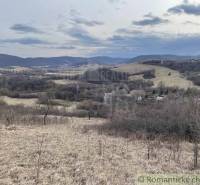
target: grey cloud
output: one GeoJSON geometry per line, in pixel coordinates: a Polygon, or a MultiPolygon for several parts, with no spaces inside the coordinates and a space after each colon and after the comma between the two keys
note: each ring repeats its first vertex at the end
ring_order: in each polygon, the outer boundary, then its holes
{"type": "Polygon", "coordinates": [[[77,40],[75,41],[70,41],[74,44],[81,44],[89,46],[97,46],[102,42],[99,39],[93,36],[86,30],[79,26],[75,26],[68,29],[64,28],[63,26],[59,26],[58,29],[58,31],[62,32],[62,33],[71,37],[77,40]]]}
{"type": "Polygon", "coordinates": [[[22,33],[44,33],[42,31],[32,26],[31,26],[24,24],[16,24],[12,26],[11,25],[10,29],[17,32],[22,33]]]}
{"type": "Polygon", "coordinates": [[[69,29],[68,34],[72,37],[77,39],[81,42],[85,44],[90,44],[88,45],[94,44],[98,44],[99,42],[100,41],[96,38],[90,35],[90,33],[85,30],[84,30],[80,28],[72,27],[74,28],[69,29]]]}
{"type": "Polygon", "coordinates": [[[73,46],[67,46],[63,45],[61,46],[52,47],[52,49],[58,49],[69,50],[73,50],[77,48],[73,46]]]}
{"type": "Polygon", "coordinates": [[[69,13],[70,17],[71,17],[70,19],[70,23],[75,24],[87,26],[91,27],[95,26],[99,26],[104,24],[103,22],[96,20],[90,20],[85,18],[81,16],[80,12],[76,11],[78,10],[72,9],[71,9],[69,13]]]}
{"type": "Polygon", "coordinates": [[[196,55],[200,54],[199,47],[200,49],[200,35],[186,35],[184,34],[176,36],[170,35],[160,36],[153,33],[154,34],[146,34],[142,33],[139,35],[115,35],[107,40],[108,44],[102,49],[100,49],[95,53],[93,54],[98,55],[106,54],[110,56],[121,57],[129,57],[146,54],[165,54],[188,55],[196,55]]]}
{"type": "Polygon", "coordinates": [[[186,14],[199,16],[200,14],[200,5],[190,4],[186,2],[185,3],[175,6],[169,9],[168,10],[169,13],[175,14],[179,14],[184,13],[186,14]]]}
{"type": "Polygon", "coordinates": [[[152,14],[148,14],[143,17],[146,17],[142,20],[138,21],[133,21],[132,23],[137,26],[152,26],[161,24],[166,23],[170,22],[169,21],[168,19],[163,19],[159,17],[151,15],[152,14]]]}
{"type": "Polygon", "coordinates": [[[132,34],[133,35],[140,34],[143,32],[139,30],[132,30],[124,28],[119,28],[121,29],[117,29],[116,32],[116,33],[121,34],[132,34]]]}
{"type": "Polygon", "coordinates": [[[11,43],[15,44],[30,45],[37,45],[50,44],[49,42],[35,38],[17,38],[15,39],[8,39],[0,40],[1,43],[8,43],[13,44],[11,43]]]}
{"type": "Polygon", "coordinates": [[[103,25],[104,23],[99,21],[93,20],[89,20],[82,18],[78,17],[80,18],[75,18],[71,19],[73,23],[78,24],[79,24],[92,27],[95,26],[103,25]]]}
{"type": "Polygon", "coordinates": [[[35,45],[44,47],[50,49],[56,49],[69,50],[73,50],[77,48],[68,44],[63,43],[63,44],[54,43],[39,39],[35,38],[15,38],[13,39],[6,39],[0,40],[0,44],[15,44],[28,45],[33,46],[35,45]]]}
{"type": "Polygon", "coordinates": [[[184,24],[188,24],[193,25],[200,26],[200,23],[189,21],[185,21],[184,24]]]}

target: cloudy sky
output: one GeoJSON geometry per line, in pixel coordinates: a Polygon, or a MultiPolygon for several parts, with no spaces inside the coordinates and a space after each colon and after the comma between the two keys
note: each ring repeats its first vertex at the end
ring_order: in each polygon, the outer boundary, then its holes
{"type": "Polygon", "coordinates": [[[132,57],[143,54],[167,54],[190,55],[196,55],[200,54],[200,0],[0,0],[0,22],[1,26],[0,33],[0,53],[4,53],[26,57],[45,56],[59,56],[63,55],[80,56],[91,56],[104,55],[116,57],[132,57]]]}

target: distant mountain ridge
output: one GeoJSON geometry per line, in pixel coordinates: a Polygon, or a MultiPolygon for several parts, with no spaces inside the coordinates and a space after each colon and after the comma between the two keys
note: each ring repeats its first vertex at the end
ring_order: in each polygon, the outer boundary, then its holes
{"type": "Polygon", "coordinates": [[[112,65],[121,64],[125,63],[146,62],[154,60],[170,60],[176,62],[180,62],[194,60],[199,60],[200,62],[200,56],[187,56],[167,55],[143,55],[132,58],[133,59],[127,58],[114,58],[105,56],[89,57],[74,57],[70,56],[52,57],[43,57],[29,58],[25,58],[4,54],[0,54],[0,67],[18,66],[25,67],[38,67],[42,66],[51,67],[74,66],[78,66],[82,65],[93,64],[112,65]]]}
{"type": "Polygon", "coordinates": [[[117,58],[116,58],[101,56],[87,58],[81,57],[73,57],[69,56],[55,57],[47,57],[29,58],[25,58],[9,55],[4,54],[0,54],[0,67],[18,66],[25,67],[37,67],[42,66],[57,67],[65,65],[72,66],[84,65],[89,64],[112,64],[127,63],[125,62],[129,59],[117,58]]]}
{"type": "Polygon", "coordinates": [[[177,62],[182,62],[192,60],[199,60],[200,58],[200,56],[187,56],[171,55],[142,55],[138,56],[129,60],[128,63],[141,62],[145,62],[155,60],[169,60],[177,62]]]}

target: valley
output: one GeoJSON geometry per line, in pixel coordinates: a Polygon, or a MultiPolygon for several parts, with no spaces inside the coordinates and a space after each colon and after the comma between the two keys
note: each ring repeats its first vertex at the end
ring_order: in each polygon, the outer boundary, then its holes
{"type": "MultiPolygon", "coordinates": [[[[144,62],[105,64],[91,64],[75,66],[64,66],[56,68],[48,67],[22,67],[13,66],[1,68],[0,85],[0,167],[0,184],[8,185],[17,184],[23,185],[28,184],[33,185],[37,184],[80,185],[93,184],[97,185],[108,184],[138,184],[137,177],[142,174],[167,173],[179,174],[184,173],[194,175],[199,173],[198,147],[195,151],[199,125],[199,114],[200,108],[199,103],[199,87],[188,76],[186,71],[182,72],[179,66],[175,69],[169,66],[168,63],[149,60],[144,62]]],[[[189,73],[198,74],[196,70],[189,73]]]]}

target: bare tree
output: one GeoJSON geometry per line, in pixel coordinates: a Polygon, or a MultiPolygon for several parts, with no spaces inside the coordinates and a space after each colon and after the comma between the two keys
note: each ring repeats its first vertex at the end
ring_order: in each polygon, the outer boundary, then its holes
{"type": "Polygon", "coordinates": [[[190,127],[189,131],[190,131],[189,135],[190,137],[189,139],[193,142],[193,146],[194,160],[194,168],[195,170],[198,166],[198,160],[199,148],[198,143],[199,145],[200,124],[200,105],[199,98],[195,97],[192,97],[189,101],[189,108],[188,106],[189,117],[190,127]]]}
{"type": "Polygon", "coordinates": [[[46,122],[47,118],[47,117],[49,113],[51,104],[50,103],[48,99],[48,103],[49,104],[45,105],[44,112],[43,120],[43,124],[46,125],[46,124],[47,120],[46,122]]]}
{"type": "Polygon", "coordinates": [[[52,103],[53,96],[49,93],[48,93],[44,96],[40,97],[40,101],[43,105],[41,107],[43,118],[43,124],[46,125],[47,123],[47,118],[49,114],[51,109],[52,109],[53,101],[52,103]]]}

